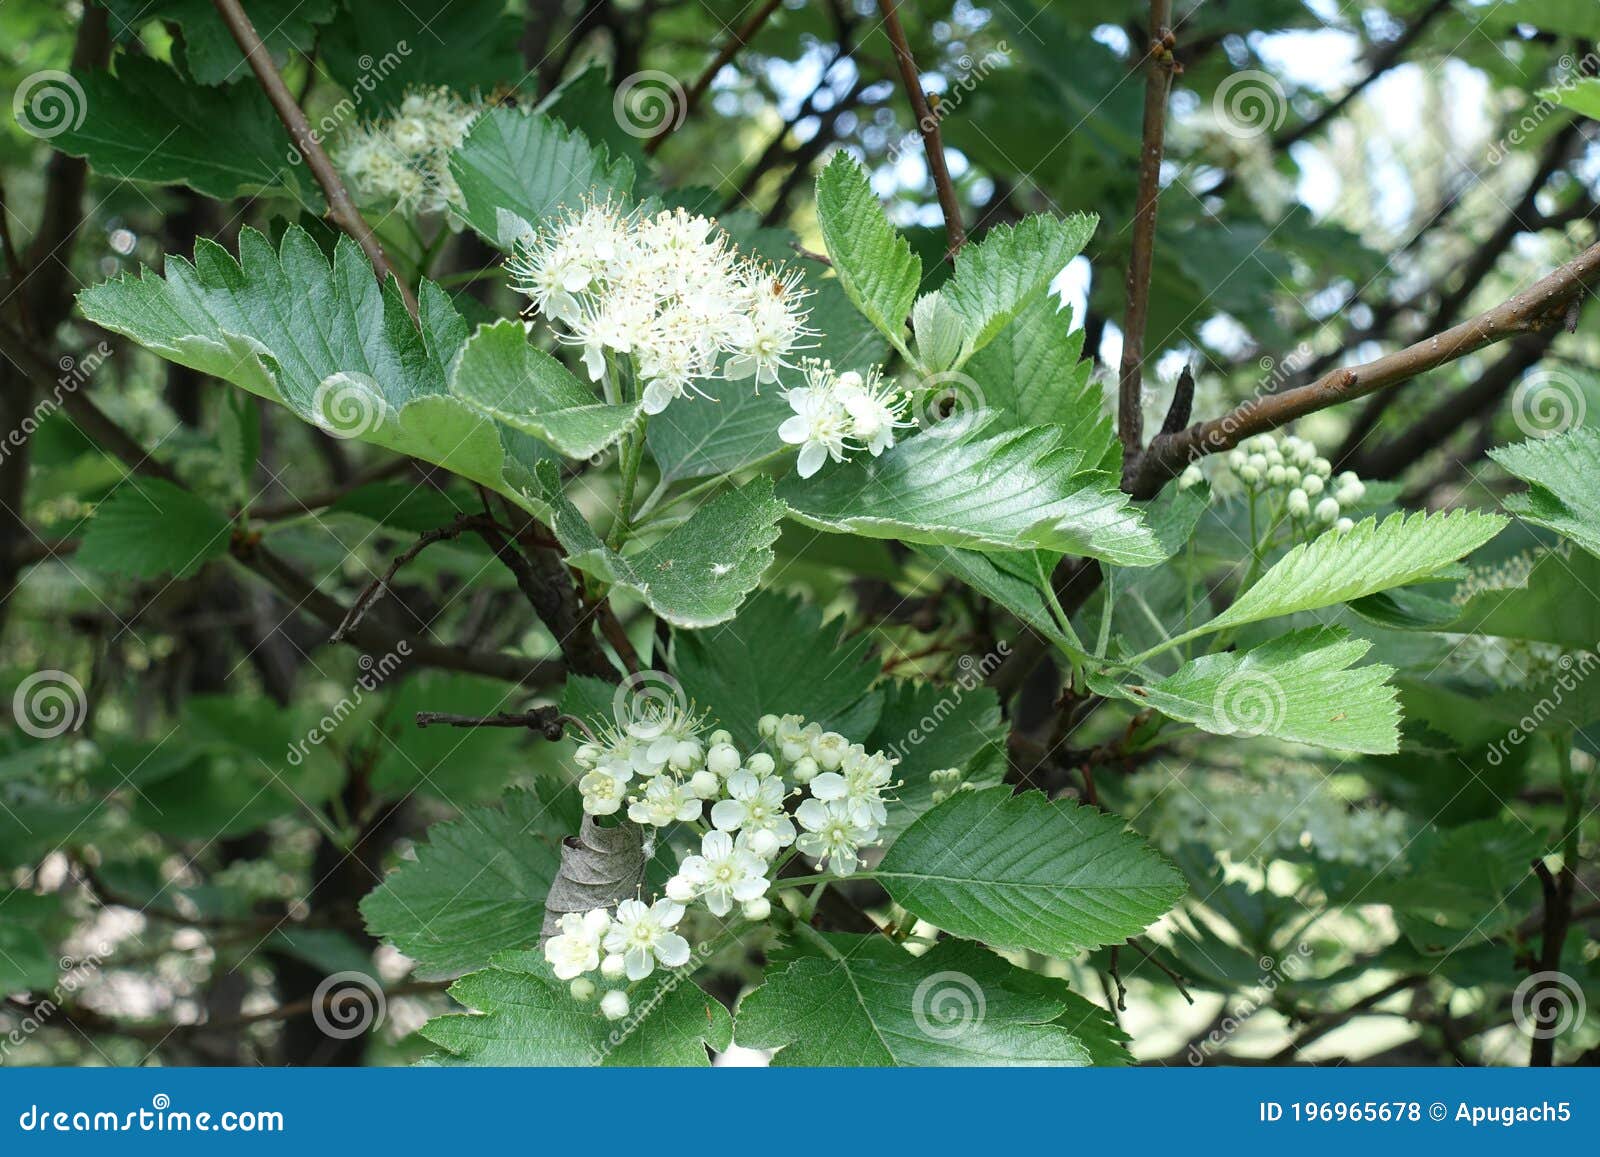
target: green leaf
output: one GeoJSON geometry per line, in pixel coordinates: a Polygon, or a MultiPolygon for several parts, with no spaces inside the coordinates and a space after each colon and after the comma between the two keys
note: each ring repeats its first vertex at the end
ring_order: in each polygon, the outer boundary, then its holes
{"type": "Polygon", "coordinates": [[[899,831],[933,807],[931,772],[952,767],[963,771],[962,784],[977,788],[999,785],[1008,767],[1006,748],[1007,727],[1001,717],[998,694],[981,685],[982,675],[975,664],[961,669],[956,682],[946,685],[893,680],[884,689],[884,707],[878,723],[865,743],[868,750],[884,750],[901,761],[895,769],[897,803],[889,809],[888,835],[899,831]]]}
{"type": "Polygon", "coordinates": [[[813,478],[788,477],[778,491],[795,519],[819,529],[915,543],[1006,551],[1038,549],[1089,556],[1126,566],[1151,566],[1164,558],[1160,545],[1113,477],[1088,467],[1079,449],[1065,445],[1058,431],[1040,427],[985,437],[975,432],[988,421],[987,413],[955,418],[905,441],[877,458],[862,455],[852,462],[827,465],[813,478]]]}
{"type": "Polygon", "coordinates": [[[941,291],[944,301],[964,319],[964,349],[969,356],[988,345],[1026,307],[1043,298],[1050,283],[1082,249],[1092,235],[1099,219],[1094,215],[1078,213],[1062,218],[1040,215],[1029,216],[1014,227],[1004,224],[996,225],[977,243],[966,246],[956,257],[954,273],[941,291]]]}
{"type": "Polygon", "coordinates": [[[1581,425],[1553,438],[1529,440],[1490,451],[1491,457],[1513,475],[1530,484],[1528,493],[1505,498],[1504,508],[1526,521],[1566,536],[1590,553],[1600,557],[1600,431],[1581,425]]]}
{"type": "Polygon", "coordinates": [[[149,59],[123,54],[118,57],[118,72],[79,72],[74,75],[83,91],[82,121],[53,137],[51,145],[67,154],[85,158],[96,173],[111,178],[155,184],[184,184],[206,195],[223,200],[266,193],[288,193],[320,201],[320,193],[299,193],[290,138],[255,82],[216,88],[187,81],[169,67],[149,59]]]}
{"type": "Polygon", "coordinates": [[[882,936],[838,935],[820,941],[825,949],[770,969],[764,984],[741,999],[735,1033],[741,1046],[778,1049],[773,1066],[959,1066],[1088,1065],[1092,1059],[1087,1043],[1059,1020],[1080,1010],[1018,967],[974,944],[945,940],[919,958],[882,936]]]}
{"type": "Polygon", "coordinates": [[[1149,684],[1128,683],[1093,675],[1090,684],[1101,694],[1111,694],[1222,736],[1262,736],[1372,754],[1395,753],[1399,744],[1399,713],[1395,688],[1386,682],[1394,669],[1379,664],[1350,668],[1372,645],[1337,628],[1312,628],[1286,634],[1249,650],[1220,653],[1193,659],[1170,676],[1149,684]]]}
{"type": "MultiPolygon", "coordinates": [[[[181,26],[183,35],[183,59],[190,75],[201,84],[218,85],[242,79],[254,86],[255,79],[232,35],[209,0],[107,0],[106,6],[112,18],[114,35],[133,34],[150,21],[170,21],[181,26]]],[[[249,14],[274,62],[281,68],[292,52],[308,51],[317,39],[316,25],[329,21],[337,10],[333,0],[251,0],[249,14]]]]}
{"type": "Polygon", "coordinates": [[[1126,829],[1122,818],[1064,800],[1052,802],[1036,791],[1013,797],[1006,786],[955,794],[919,819],[889,849],[874,874],[898,904],[945,931],[1005,949],[1029,949],[1066,959],[1082,949],[1120,942],[1140,932],[1169,910],[1185,891],[1179,871],[1126,829]]]}
{"type": "Polygon", "coordinates": [[[601,401],[556,359],[528,343],[524,326],[509,318],[478,330],[464,347],[451,378],[450,391],[469,406],[498,421],[541,439],[568,457],[590,457],[616,442],[639,413],[639,405],[612,405],[601,401]]]}
{"type": "Polygon", "coordinates": [[[697,509],[688,520],[642,550],[622,556],[605,545],[563,491],[554,464],[543,463],[537,476],[552,513],[552,529],[568,553],[568,565],[636,593],[660,616],[676,626],[702,628],[729,620],[771,563],[783,506],[774,499],[771,480],[760,476],[740,487],[726,490],[697,509]]]}
{"type": "Polygon", "coordinates": [[[450,166],[462,192],[462,218],[487,240],[508,253],[523,234],[540,229],[549,217],[563,209],[576,209],[587,199],[603,200],[611,195],[626,196],[634,181],[633,166],[624,158],[611,159],[604,149],[593,146],[584,136],[549,117],[512,108],[492,107],[479,117],[458,149],[452,154],[450,166]]]}
{"type": "Polygon", "coordinates": [[[447,1051],[437,1061],[452,1065],[538,1066],[708,1066],[706,1047],[725,1050],[731,1043],[733,1021],[724,1007],[679,973],[659,970],[629,992],[633,1013],[624,1021],[610,1022],[600,1014],[596,1002],[580,1003],[570,995],[567,984],[555,980],[539,953],[529,951],[504,955],[489,969],[466,976],[451,987],[450,996],[477,1013],[439,1017],[422,1026],[419,1034],[447,1051]]]}
{"type": "Polygon", "coordinates": [[[733,621],[715,630],[673,633],[673,668],[687,696],[733,734],[736,743],[747,750],[760,743],[755,724],[763,714],[799,714],[857,742],[872,732],[882,706],[882,698],[870,691],[881,667],[870,655],[871,639],[867,634],[845,637],[843,619],[824,624],[822,611],[816,606],[765,590],[750,598],[733,621]]]}
{"type": "Polygon", "coordinates": [[[90,288],[79,295],[80,310],[92,321],[127,336],[166,359],[226,381],[285,406],[303,420],[337,437],[358,438],[444,467],[527,505],[534,464],[550,453],[522,432],[497,425],[448,393],[448,370],[466,340],[466,326],[442,290],[427,281],[421,286],[421,332],[411,322],[394,288],[380,289],[370,264],[352,240],[340,237],[331,264],[304,229],[289,228],[277,253],[263,235],[252,229],[241,231],[239,262],[210,241],[197,241],[193,264],[171,255],[163,278],[145,270],[138,279],[123,277],[90,288]]]}
{"type": "Polygon", "coordinates": [[[465,95],[475,90],[487,95],[499,82],[520,82],[527,74],[518,46],[522,22],[497,0],[344,0],[344,11],[323,31],[318,46],[321,61],[334,79],[363,103],[382,109],[397,105],[407,87],[442,85],[465,95]]]}
{"type": "Polygon", "coordinates": [[[871,187],[866,170],[846,151],[838,150],[817,181],[817,210],[824,242],[838,280],[851,302],[883,333],[896,342],[904,341],[905,329],[921,280],[921,263],[903,236],[891,225],[871,187]]]}
{"type": "Polygon", "coordinates": [[[38,932],[13,920],[0,921],[0,994],[50,991],[61,977],[57,957],[38,932]]]}
{"type": "Polygon", "coordinates": [[[1329,532],[1291,550],[1228,608],[1194,633],[1203,633],[1345,602],[1426,578],[1492,539],[1506,524],[1504,517],[1460,509],[1449,513],[1403,515],[1398,512],[1380,523],[1370,517],[1344,533],[1329,532]]]}
{"type": "Polygon", "coordinates": [[[998,411],[1006,428],[1049,425],[1060,429],[1063,442],[1082,452],[1084,463],[1120,474],[1120,448],[1109,413],[1104,406],[1102,386],[1092,378],[1093,361],[1082,359],[1083,330],[1072,328],[1071,311],[1059,308],[1053,297],[1043,296],[1025,308],[989,344],[966,364],[963,371],[973,379],[985,405],[998,411]]]}
{"type": "Polygon", "coordinates": [[[1587,118],[1600,120],[1600,78],[1586,76],[1572,79],[1562,86],[1542,90],[1537,94],[1541,100],[1550,102],[1571,110],[1587,118]]]}
{"type": "Polygon", "coordinates": [[[485,967],[498,952],[537,944],[544,916],[545,898],[557,873],[562,833],[550,822],[545,804],[533,793],[513,790],[498,806],[467,809],[456,819],[430,827],[426,842],[417,845],[415,861],[402,862],[360,905],[368,931],[411,958],[424,975],[438,975],[485,967]]]}
{"type": "Polygon", "coordinates": [[[184,579],[195,573],[203,563],[228,553],[231,529],[228,519],[192,492],[160,479],[130,477],[98,508],[84,536],[76,561],[85,568],[135,578],[154,578],[167,572],[184,579]]]}
{"type": "Polygon", "coordinates": [[[1045,601],[1040,584],[1040,574],[1047,582],[1060,556],[1054,553],[1033,551],[1002,554],[984,554],[974,550],[918,545],[914,549],[936,563],[940,568],[1004,608],[1056,646],[1077,657],[1088,657],[1061,630],[1045,601]]]}

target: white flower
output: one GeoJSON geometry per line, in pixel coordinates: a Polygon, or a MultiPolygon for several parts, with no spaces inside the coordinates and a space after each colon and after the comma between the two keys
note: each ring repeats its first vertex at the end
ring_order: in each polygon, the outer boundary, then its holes
{"type": "Polygon", "coordinates": [[[613,990],[608,992],[602,997],[600,1005],[602,1014],[610,1021],[616,1021],[624,1018],[628,1015],[630,1008],[630,1003],[626,992],[619,990],[613,990]]]}
{"type": "Polygon", "coordinates": [[[561,931],[546,942],[544,953],[558,980],[572,980],[599,967],[600,961],[599,951],[601,941],[610,926],[610,915],[603,909],[594,909],[585,913],[565,913],[557,923],[561,931]]]}
{"type": "Polygon", "coordinates": [[[813,476],[830,457],[835,461],[846,461],[849,451],[864,449],[876,457],[895,444],[894,429],[910,424],[900,420],[907,401],[902,393],[882,383],[880,369],[873,368],[864,375],[855,371],[835,372],[830,363],[807,359],[802,365],[807,385],[786,392],[785,397],[795,414],[780,425],[779,436],[784,442],[801,447],[796,470],[801,478],[813,476]]]}
{"type": "Polygon", "coordinates": [[[1287,498],[1287,509],[1292,516],[1304,518],[1308,516],[1310,510],[1308,494],[1305,490],[1297,488],[1291,490],[1287,498]]]}
{"type": "Polygon", "coordinates": [[[650,780],[643,796],[630,801],[628,816],[633,822],[649,826],[664,827],[676,822],[691,822],[700,818],[703,804],[701,799],[691,791],[689,786],[681,783],[666,775],[660,775],[650,780]]]}
{"type": "Polygon", "coordinates": [[[449,155],[459,146],[483,106],[459,99],[446,88],[410,90],[396,115],[352,126],[343,133],[335,147],[336,158],[362,201],[392,201],[405,212],[441,212],[459,201],[460,190],[449,168],[449,155]]]}
{"type": "Polygon", "coordinates": [[[621,807],[625,797],[626,782],[608,771],[598,769],[585,774],[579,781],[578,787],[581,795],[583,811],[591,815],[599,816],[615,814],[621,807]]]}
{"type": "Polygon", "coordinates": [[[844,461],[845,441],[851,425],[849,416],[837,399],[828,391],[813,386],[788,390],[784,395],[794,413],[779,426],[779,438],[786,443],[801,446],[797,462],[797,474],[804,479],[813,476],[829,458],[835,461],[844,461]]]}
{"type": "Polygon", "coordinates": [[[679,967],[688,961],[690,953],[688,942],[672,930],[684,915],[684,905],[669,899],[661,899],[648,906],[639,900],[627,899],[618,904],[613,922],[603,941],[605,951],[622,955],[627,978],[634,982],[649,976],[657,962],[666,967],[679,967]]]}
{"type": "Polygon", "coordinates": [[[1324,523],[1332,524],[1339,518],[1341,509],[1339,502],[1331,496],[1322,499],[1317,505],[1314,512],[1317,519],[1324,523]]]}
{"type": "Polygon", "coordinates": [[[752,852],[736,847],[732,838],[725,831],[712,831],[703,836],[701,854],[686,856],[680,867],[679,875],[694,885],[714,915],[724,916],[731,910],[733,903],[752,900],[764,894],[768,886],[766,861],[752,852]]]}
{"type": "Polygon", "coordinates": [[[1198,464],[1190,463],[1180,475],[1178,481],[1178,490],[1187,490],[1204,481],[1204,475],[1198,464]]]}
{"type": "Polygon", "coordinates": [[[706,766],[709,771],[724,777],[730,775],[740,767],[741,761],[740,752],[729,743],[723,742],[712,746],[706,757],[706,766]]]}
{"type": "Polygon", "coordinates": [[[1353,520],[1347,517],[1341,517],[1334,523],[1333,530],[1337,533],[1345,533],[1353,529],[1355,524],[1353,520]]]}
{"type": "Polygon", "coordinates": [[[858,850],[862,845],[876,841],[878,833],[875,828],[859,826],[853,821],[848,803],[842,800],[826,802],[813,798],[801,803],[796,812],[796,818],[805,831],[798,836],[796,845],[800,851],[817,861],[819,868],[826,862],[835,875],[845,876],[854,872],[859,862],[858,850]]]}
{"type": "Polygon", "coordinates": [[[711,821],[716,828],[724,832],[771,833],[773,850],[791,845],[796,834],[793,824],[782,806],[787,791],[781,780],[775,777],[759,777],[746,769],[735,772],[727,781],[727,791],[730,798],[718,801],[711,809],[711,821]]]}

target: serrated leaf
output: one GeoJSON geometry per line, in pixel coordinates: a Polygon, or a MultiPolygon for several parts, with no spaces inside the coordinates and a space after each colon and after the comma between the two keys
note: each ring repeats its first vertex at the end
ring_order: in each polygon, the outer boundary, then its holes
{"type": "Polygon", "coordinates": [[[1076,1009],[1029,974],[977,945],[945,940],[920,957],[881,936],[833,935],[823,941],[826,951],[808,952],[781,968],[774,965],[762,986],[744,996],[737,1010],[736,1039],[746,1047],[778,1049],[773,1066],[957,1066],[1088,1065],[1092,1059],[1086,1043],[1058,1020],[1076,1009]]]}
{"type": "Polygon", "coordinates": [[[412,324],[394,288],[380,289],[370,265],[352,240],[340,237],[331,264],[304,229],[289,228],[278,251],[255,229],[241,231],[239,262],[211,241],[197,241],[194,264],[169,255],[164,278],[145,270],[138,279],[124,277],[88,288],[78,296],[84,316],[141,344],[166,359],[221,379],[286,407],[303,420],[338,437],[358,438],[444,467],[527,505],[534,464],[551,453],[528,435],[496,424],[448,393],[448,370],[467,338],[466,325],[441,289],[429,282],[421,284],[421,331],[412,324]]]}
{"type": "Polygon", "coordinates": [[[797,714],[859,742],[873,729],[882,706],[882,697],[870,691],[881,667],[871,655],[871,638],[863,634],[845,638],[843,620],[825,622],[819,607],[765,590],[749,599],[732,622],[711,631],[674,632],[673,668],[688,697],[731,733],[739,746],[753,749],[760,741],[755,725],[763,714],[797,714]]]}
{"type": "Polygon", "coordinates": [[[688,520],[642,550],[622,556],[605,545],[561,489],[559,476],[551,463],[540,466],[539,479],[545,498],[552,510],[552,529],[568,553],[568,564],[638,594],[659,616],[678,627],[705,628],[731,619],[771,562],[783,506],[774,499],[771,480],[762,476],[720,494],[697,509],[688,520]]]}
{"type": "Polygon", "coordinates": [[[910,912],[954,935],[979,940],[999,948],[1024,948],[1063,958],[1136,935],[1168,911],[1185,892],[1181,873],[1126,828],[1123,819],[1067,800],[1049,801],[1037,791],[1013,797],[1007,787],[956,793],[915,822],[889,849],[874,874],[893,898],[910,912]]]}
{"type": "Polygon", "coordinates": [[[503,955],[492,968],[464,977],[450,988],[450,995],[477,1014],[438,1017],[421,1027],[419,1034],[447,1051],[439,1063],[508,1066],[708,1066],[707,1048],[726,1049],[731,1042],[732,1020],[726,1009],[679,973],[659,970],[630,991],[633,1013],[623,1022],[610,1022],[601,1015],[595,1002],[581,1003],[572,998],[566,984],[555,979],[538,953],[526,952],[503,955]]]}
{"type": "Polygon", "coordinates": [[[426,842],[417,845],[415,862],[404,862],[360,903],[367,930],[411,958],[425,976],[485,967],[497,953],[538,943],[546,898],[559,866],[561,834],[547,821],[546,806],[532,793],[514,790],[498,806],[469,809],[453,820],[430,827],[426,842]]]}
{"type": "Polygon", "coordinates": [[[824,242],[838,280],[851,302],[883,333],[897,341],[902,340],[921,280],[921,263],[903,236],[892,226],[871,187],[867,173],[853,157],[842,150],[836,153],[817,181],[817,211],[824,242]]]}
{"type": "Polygon", "coordinates": [[[1345,750],[1382,754],[1398,751],[1400,715],[1395,688],[1386,681],[1394,669],[1380,664],[1350,668],[1372,645],[1337,628],[1312,628],[1286,634],[1248,650],[1214,654],[1195,658],[1164,679],[1151,683],[1135,683],[1091,675],[1091,687],[1220,735],[1248,737],[1263,736],[1345,750]]]}
{"type": "Polygon", "coordinates": [[[1120,448],[1109,413],[1104,406],[1102,387],[1092,379],[1093,361],[1082,359],[1083,330],[1072,328],[1071,310],[1059,308],[1054,296],[1044,295],[1023,309],[990,343],[964,366],[964,372],[973,379],[985,404],[999,412],[1004,428],[1048,425],[1059,428],[1064,443],[1081,451],[1085,464],[1120,474],[1120,448]]]}
{"type": "Polygon", "coordinates": [[[1502,516],[1460,509],[1449,513],[1404,515],[1396,513],[1380,523],[1370,517],[1344,533],[1326,533],[1289,551],[1223,613],[1198,629],[1206,632],[1338,604],[1427,578],[1492,539],[1507,522],[1502,516]]]}
{"type": "Polygon", "coordinates": [[[634,181],[633,166],[624,158],[613,159],[583,136],[549,117],[512,108],[493,107],[477,119],[462,144],[451,156],[450,166],[462,193],[461,217],[487,240],[508,253],[520,237],[543,226],[558,210],[579,208],[586,199],[604,200],[609,196],[626,196],[634,181]]]}
{"type": "Polygon", "coordinates": [[[954,273],[941,291],[945,302],[963,319],[965,353],[969,355],[987,346],[1023,309],[1044,297],[1050,283],[1086,245],[1099,220],[1094,214],[1079,214],[1061,218],[1042,215],[1029,216],[1015,226],[997,224],[976,243],[965,246],[956,258],[954,273]]]}
{"type": "MultiPolygon", "coordinates": [[[[154,184],[182,184],[220,200],[266,193],[294,192],[299,189],[289,137],[259,87],[253,83],[214,88],[186,80],[171,68],[150,59],[123,54],[118,57],[116,76],[106,72],[79,72],[74,75],[83,92],[83,119],[52,138],[52,146],[70,155],[84,157],[95,172],[107,177],[154,184]]],[[[320,194],[307,191],[303,197],[320,199],[320,194]]]]}
{"type": "Polygon", "coordinates": [[[635,823],[623,822],[611,827],[602,827],[587,813],[578,834],[564,839],[560,848],[560,864],[546,898],[541,939],[556,935],[559,918],[564,914],[613,907],[622,900],[636,897],[643,883],[647,857],[643,845],[643,830],[635,823]]]}
{"type": "Polygon", "coordinates": [[[1058,431],[1041,427],[983,436],[987,413],[956,419],[963,432],[943,433],[945,423],[904,441],[877,458],[863,455],[850,462],[831,464],[811,478],[788,477],[777,491],[795,519],[819,529],[924,544],[1004,551],[1045,550],[1089,556],[1126,566],[1151,566],[1165,558],[1158,541],[1111,476],[1088,467],[1079,449],[1064,444],[1058,431]]]}
{"type": "Polygon", "coordinates": [[[160,479],[130,477],[105,501],[100,504],[85,533],[76,561],[87,569],[136,578],[153,578],[169,572],[182,579],[194,574],[204,562],[228,553],[231,526],[227,518],[194,493],[160,479]]]}
{"type": "Polygon", "coordinates": [[[475,410],[546,442],[565,455],[576,458],[590,457],[616,442],[639,414],[639,405],[613,405],[601,401],[556,359],[528,343],[524,326],[509,319],[478,329],[463,349],[451,377],[450,392],[475,410]]]}
{"type": "Polygon", "coordinates": [[[1526,521],[1564,535],[1590,553],[1600,557],[1600,431],[1580,425],[1554,438],[1534,439],[1492,450],[1489,455],[1510,473],[1530,484],[1529,492],[1504,499],[1504,508],[1526,521]]]}

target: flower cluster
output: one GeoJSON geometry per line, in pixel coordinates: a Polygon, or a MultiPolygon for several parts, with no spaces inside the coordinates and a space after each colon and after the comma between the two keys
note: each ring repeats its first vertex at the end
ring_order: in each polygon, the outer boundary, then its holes
{"type": "MultiPolygon", "coordinates": [[[[1295,528],[1308,538],[1323,527],[1344,533],[1355,525],[1343,512],[1364,498],[1366,487],[1354,472],[1346,471],[1333,478],[1332,466],[1310,441],[1291,435],[1260,434],[1246,440],[1226,456],[1226,469],[1252,499],[1263,496],[1272,504],[1282,503],[1277,514],[1287,517],[1295,528]]],[[[1199,465],[1192,462],[1179,477],[1179,489],[1188,489],[1205,479],[1199,465]]]]}
{"type": "Polygon", "coordinates": [[[604,381],[609,356],[626,357],[643,389],[644,411],[655,414],[708,379],[754,380],[755,386],[776,381],[794,352],[811,336],[799,275],[742,255],[712,219],[680,209],[650,214],[639,208],[627,213],[607,201],[571,212],[546,231],[523,239],[509,263],[515,289],[531,298],[534,309],[562,327],[558,337],[583,349],[583,361],[592,381],[604,381]]]}
{"type": "MultiPolygon", "coordinates": [[[[603,909],[563,915],[559,933],[545,944],[545,955],[559,979],[573,981],[573,995],[588,1000],[596,989],[586,974],[598,970],[606,980],[640,981],[658,965],[677,968],[689,960],[689,943],[675,930],[690,904],[701,902],[712,915],[726,918],[737,904],[744,919],[763,920],[772,912],[768,892],[777,870],[793,855],[801,853],[840,877],[855,872],[863,848],[876,843],[886,818],[896,761],[796,715],[762,716],[757,727],[767,751],[741,752],[725,729],[706,732],[704,718],[677,704],[652,705],[637,718],[609,729],[577,749],[574,759],[583,771],[579,786],[585,812],[598,816],[617,814],[626,805],[628,820],[650,828],[691,825],[698,841],[655,901],[625,900],[612,912],[603,909]]],[[[616,1020],[628,1014],[627,994],[620,989],[605,995],[601,1011],[616,1020]]]]}
{"type": "Polygon", "coordinates": [[[1320,859],[1376,867],[1390,866],[1405,848],[1408,839],[1407,820],[1402,812],[1371,807],[1352,807],[1315,768],[1288,765],[1261,775],[1215,774],[1185,781],[1183,790],[1173,791],[1171,774],[1157,771],[1140,773],[1129,780],[1132,799],[1127,813],[1137,816],[1136,824],[1152,841],[1175,855],[1184,844],[1198,841],[1227,852],[1237,860],[1262,861],[1286,854],[1309,853],[1320,859]]]}
{"type": "Polygon", "coordinates": [[[876,458],[895,444],[895,430],[911,424],[902,420],[909,400],[905,394],[882,381],[880,372],[875,366],[864,375],[855,371],[836,372],[829,362],[807,359],[803,364],[806,385],[786,391],[785,397],[794,413],[778,429],[783,442],[801,447],[796,470],[802,479],[816,473],[828,459],[845,461],[849,452],[867,450],[876,458]]]}
{"type": "Polygon", "coordinates": [[[340,167],[355,186],[358,196],[367,201],[392,201],[405,212],[440,212],[459,202],[460,190],[448,167],[449,156],[461,143],[483,106],[463,100],[445,88],[409,89],[394,116],[353,126],[341,137],[337,150],[340,167]]]}

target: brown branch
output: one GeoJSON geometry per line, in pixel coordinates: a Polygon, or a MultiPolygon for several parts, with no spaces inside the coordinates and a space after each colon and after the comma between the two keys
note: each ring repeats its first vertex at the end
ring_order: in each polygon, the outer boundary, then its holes
{"type": "Polygon", "coordinates": [[[360,625],[366,614],[387,593],[398,571],[413,560],[432,544],[457,538],[487,521],[486,516],[461,512],[450,524],[425,531],[417,541],[395,558],[387,569],[364,588],[352,604],[345,618],[330,636],[330,642],[342,642],[350,632],[360,625]]]}
{"type": "Polygon", "coordinates": [[[1150,7],[1150,44],[1145,60],[1147,72],[1137,190],[1126,289],[1126,302],[1119,386],[1118,427],[1123,447],[1125,475],[1135,470],[1143,447],[1142,375],[1160,183],[1160,175],[1168,102],[1173,75],[1178,67],[1171,51],[1176,43],[1170,30],[1171,0],[1152,0],[1150,7]]]}
{"type": "Polygon", "coordinates": [[[1363,364],[1332,371],[1307,386],[1250,399],[1222,417],[1193,425],[1178,434],[1157,438],[1141,458],[1135,476],[1124,487],[1137,498],[1150,498],[1193,459],[1233,448],[1250,436],[1279,428],[1296,418],[1403,383],[1494,343],[1563,323],[1570,302],[1600,275],[1600,244],[1596,244],[1524,291],[1449,330],[1363,364]]]}
{"type": "Polygon", "coordinates": [[[310,127],[303,112],[283,80],[253,24],[238,0],[213,0],[214,6],[247,60],[296,147],[324,193],[328,205],[327,216],[344,232],[357,242],[371,263],[380,282],[386,282],[392,277],[413,321],[418,317],[418,303],[408,284],[395,273],[376,236],[357,208],[328,156],[310,127]]]}
{"type": "Polygon", "coordinates": [[[948,255],[952,260],[965,243],[966,235],[962,222],[960,206],[949,174],[940,133],[940,120],[931,109],[898,14],[896,0],[877,0],[885,30],[892,44],[899,72],[920,133],[946,227],[948,255]]]}
{"type": "Polygon", "coordinates": [[[677,117],[669,118],[659,131],[645,143],[643,151],[652,156],[666,140],[694,110],[716,76],[759,31],[768,19],[781,6],[781,0],[766,0],[763,4],[729,36],[710,63],[685,92],[682,107],[677,117]]]}
{"type": "Polygon", "coordinates": [[[564,737],[564,717],[557,706],[534,707],[526,712],[501,713],[486,718],[439,712],[418,712],[415,716],[416,725],[420,728],[431,726],[447,726],[461,728],[523,728],[539,732],[546,740],[557,741],[564,737]]]}

